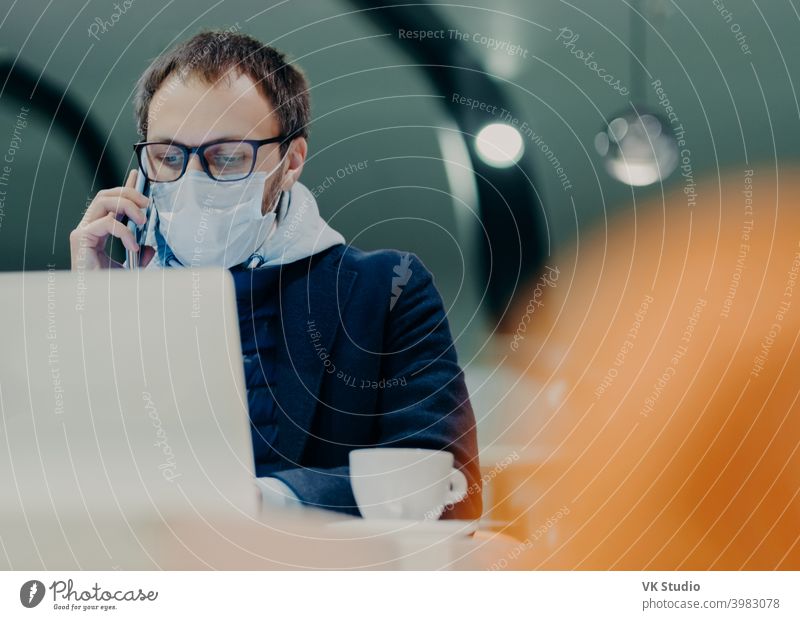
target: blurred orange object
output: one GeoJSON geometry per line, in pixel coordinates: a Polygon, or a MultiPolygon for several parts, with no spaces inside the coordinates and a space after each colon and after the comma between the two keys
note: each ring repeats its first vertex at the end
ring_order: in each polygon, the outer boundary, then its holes
{"type": "Polygon", "coordinates": [[[789,569],[800,570],[800,404],[797,399],[800,388],[800,176],[795,169],[770,170],[770,165],[697,184],[696,206],[682,187],[614,218],[550,261],[550,282],[532,283],[522,290],[499,339],[508,357],[505,364],[537,386],[525,400],[531,404],[514,427],[514,439],[522,452],[538,455],[526,466],[512,467],[496,480],[494,517],[512,521],[508,531],[522,539],[526,557],[541,569],[789,569]],[[564,395],[556,402],[544,397],[557,382],[564,395]]]}

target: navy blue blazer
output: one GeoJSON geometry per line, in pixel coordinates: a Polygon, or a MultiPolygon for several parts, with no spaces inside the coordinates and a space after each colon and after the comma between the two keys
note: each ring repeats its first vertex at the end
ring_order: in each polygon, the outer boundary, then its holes
{"type": "Polygon", "coordinates": [[[469,490],[466,499],[447,509],[442,518],[476,519],[482,514],[481,488],[474,417],[442,303],[430,273],[417,256],[393,250],[367,252],[340,244],[310,257],[280,267],[278,301],[280,322],[275,352],[276,385],[274,391],[278,429],[275,448],[280,458],[273,471],[258,473],[278,478],[293,490],[304,504],[359,515],[349,480],[348,455],[352,449],[367,447],[414,447],[451,451],[456,465],[466,476],[469,490]]]}

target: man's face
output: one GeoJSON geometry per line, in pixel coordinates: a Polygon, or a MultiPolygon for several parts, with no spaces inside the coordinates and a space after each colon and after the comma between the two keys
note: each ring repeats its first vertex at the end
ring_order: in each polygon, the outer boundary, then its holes
{"type": "MultiPolygon", "coordinates": [[[[258,140],[274,137],[280,134],[279,120],[271,105],[258,90],[252,79],[244,75],[228,75],[212,85],[190,76],[184,81],[172,75],[166,79],[153,96],[148,113],[147,141],[171,141],[190,146],[221,139],[237,140],[244,139],[258,140]]],[[[288,189],[285,173],[293,157],[293,142],[282,165],[267,180],[262,201],[262,215],[272,208],[281,189],[288,189]]],[[[268,144],[259,149],[254,171],[271,172],[280,162],[281,156],[278,144],[268,144]]],[[[196,154],[189,161],[187,170],[203,170],[196,154]]]]}

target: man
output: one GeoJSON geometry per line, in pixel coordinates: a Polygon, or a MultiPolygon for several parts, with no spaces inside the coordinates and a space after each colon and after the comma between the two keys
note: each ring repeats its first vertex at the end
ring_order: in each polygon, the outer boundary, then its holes
{"type": "Polygon", "coordinates": [[[453,452],[456,467],[466,475],[469,490],[464,500],[445,509],[444,518],[479,518],[482,508],[474,418],[441,300],[429,272],[416,256],[391,250],[364,252],[344,244],[344,239],[321,219],[314,197],[299,181],[306,157],[310,113],[307,80],[279,52],[244,34],[204,31],[154,60],[136,85],[135,114],[142,141],[135,146],[140,173],[148,179],[151,199],[136,190],[137,171],[131,171],[125,186],[99,191],[71,236],[72,268],[122,268],[105,253],[108,236],[116,237],[144,268],[219,265],[230,269],[235,281],[257,476],[275,496],[319,507],[358,514],[348,475],[348,455],[351,449],[366,447],[417,447],[453,452]],[[121,220],[125,216],[147,231],[140,243],[121,220]]]}

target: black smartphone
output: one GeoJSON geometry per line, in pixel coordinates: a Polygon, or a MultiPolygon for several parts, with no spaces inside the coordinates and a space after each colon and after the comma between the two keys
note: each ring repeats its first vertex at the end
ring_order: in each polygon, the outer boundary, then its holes
{"type": "MultiPolygon", "coordinates": [[[[147,220],[144,225],[140,227],[133,221],[127,218],[127,226],[132,233],[137,243],[141,248],[141,243],[146,237],[146,233],[150,220],[150,211],[151,207],[149,204],[146,211],[147,220]]],[[[145,175],[139,170],[137,170],[137,180],[135,189],[144,195],[149,197],[149,183],[145,175]]],[[[140,253],[126,250],[126,265],[128,269],[138,269],[140,261],[140,253]]]]}

